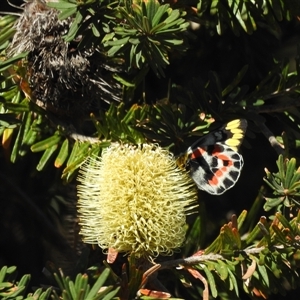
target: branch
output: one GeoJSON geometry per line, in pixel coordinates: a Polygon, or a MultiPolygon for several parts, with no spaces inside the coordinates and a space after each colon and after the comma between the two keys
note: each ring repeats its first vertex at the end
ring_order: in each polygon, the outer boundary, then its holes
{"type": "Polygon", "coordinates": [[[259,107],[255,107],[254,110],[255,112],[260,113],[264,113],[281,112],[290,109],[300,106],[300,98],[296,98],[298,99],[294,99],[283,102],[273,105],[267,105],[259,107]]]}
{"type": "Polygon", "coordinates": [[[71,124],[67,124],[59,119],[51,113],[47,112],[46,116],[49,120],[51,122],[55,125],[55,127],[59,126],[61,128],[65,135],[71,138],[76,141],[83,142],[88,142],[92,144],[95,144],[100,142],[99,138],[93,137],[88,136],[80,134],[77,132],[75,127],[71,124]]]}
{"type": "Polygon", "coordinates": [[[264,123],[259,123],[257,124],[261,131],[264,135],[269,141],[271,145],[277,153],[278,155],[283,154],[284,154],[284,149],[282,145],[277,141],[274,135],[264,123]]]}
{"type": "MultiPolygon", "coordinates": [[[[211,253],[212,254],[202,255],[194,255],[190,257],[186,258],[169,261],[163,262],[160,263],[161,267],[160,269],[165,269],[169,268],[176,267],[179,265],[184,266],[189,266],[201,263],[209,260],[212,261],[222,260],[226,260],[227,259],[223,256],[219,254],[211,253]]],[[[260,247],[258,248],[254,248],[242,250],[240,251],[247,254],[247,255],[251,254],[255,254],[259,253],[265,249],[265,247],[260,247]]]]}

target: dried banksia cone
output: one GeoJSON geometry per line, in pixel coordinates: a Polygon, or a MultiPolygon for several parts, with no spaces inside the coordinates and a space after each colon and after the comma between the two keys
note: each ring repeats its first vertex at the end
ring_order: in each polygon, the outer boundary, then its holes
{"type": "Polygon", "coordinates": [[[12,42],[8,49],[8,56],[12,56],[29,50],[27,69],[28,80],[32,93],[32,100],[42,107],[53,112],[58,115],[65,116],[82,116],[87,115],[92,112],[96,112],[100,109],[104,102],[121,101],[121,86],[117,81],[113,79],[112,72],[120,71],[120,66],[110,66],[107,58],[101,55],[97,45],[89,48],[78,48],[79,43],[82,41],[83,36],[78,36],[73,42],[66,42],[63,37],[68,31],[73,20],[70,18],[63,20],[58,19],[58,11],[47,6],[46,3],[52,1],[38,0],[31,0],[26,3],[23,8],[23,12],[15,25],[16,31],[12,42]]]}
{"type": "Polygon", "coordinates": [[[159,255],[171,255],[177,248],[181,246],[185,238],[185,231],[186,213],[194,209],[197,192],[189,176],[176,167],[174,157],[167,151],[156,145],[150,145],[146,144],[135,146],[114,144],[104,151],[101,158],[89,157],[82,167],[78,179],[80,183],[78,187],[78,207],[81,229],[81,234],[85,243],[98,244],[102,249],[112,248],[118,252],[133,253],[138,257],[153,257],[159,255]]]}

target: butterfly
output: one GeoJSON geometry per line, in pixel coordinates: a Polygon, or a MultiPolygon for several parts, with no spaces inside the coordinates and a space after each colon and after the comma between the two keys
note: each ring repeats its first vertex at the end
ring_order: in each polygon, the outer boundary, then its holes
{"type": "Polygon", "coordinates": [[[238,153],[238,150],[244,137],[247,126],[247,121],[244,119],[237,119],[227,123],[219,129],[211,132],[203,136],[193,144],[182,154],[176,159],[177,165],[181,168],[185,168],[190,171],[190,175],[196,184],[198,188],[214,195],[218,195],[222,194],[229,189],[233,187],[239,178],[244,163],[242,155],[238,153]]]}

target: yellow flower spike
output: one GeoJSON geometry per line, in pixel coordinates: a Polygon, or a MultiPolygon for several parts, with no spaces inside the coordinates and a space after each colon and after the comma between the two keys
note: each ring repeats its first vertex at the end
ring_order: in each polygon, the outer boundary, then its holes
{"type": "Polygon", "coordinates": [[[112,248],[119,252],[134,253],[138,257],[146,256],[171,255],[175,249],[181,246],[185,237],[185,228],[186,214],[195,207],[195,201],[197,197],[197,192],[192,181],[187,173],[177,167],[173,155],[156,145],[145,144],[137,146],[115,144],[103,151],[102,158],[89,157],[82,167],[78,179],[80,183],[78,187],[78,209],[81,227],[81,234],[85,243],[98,244],[102,249],[112,248]]]}

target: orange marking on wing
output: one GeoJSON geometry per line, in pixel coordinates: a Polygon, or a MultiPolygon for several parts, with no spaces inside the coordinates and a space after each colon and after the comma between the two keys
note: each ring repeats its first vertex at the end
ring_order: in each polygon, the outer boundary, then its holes
{"type": "Polygon", "coordinates": [[[218,178],[215,176],[213,176],[211,180],[208,181],[210,185],[217,185],[218,183],[218,178]]]}
{"type": "Polygon", "coordinates": [[[221,177],[223,174],[222,168],[221,170],[220,168],[217,172],[216,171],[214,175],[217,177],[221,177]]]}
{"type": "Polygon", "coordinates": [[[219,170],[218,171],[214,173],[214,175],[211,180],[207,181],[212,185],[217,185],[219,181],[218,178],[218,177],[222,177],[223,176],[223,172],[221,169],[219,170]]]}
{"type": "Polygon", "coordinates": [[[220,149],[217,145],[216,148],[213,152],[212,154],[216,156],[219,159],[223,161],[227,161],[228,162],[227,167],[230,166],[234,165],[233,164],[232,160],[226,155],[225,155],[220,152],[220,149]],[[219,148],[219,152],[218,150],[219,148]]]}
{"type": "Polygon", "coordinates": [[[227,172],[228,167],[226,166],[224,167],[222,167],[221,170],[223,172],[227,172]]]}

